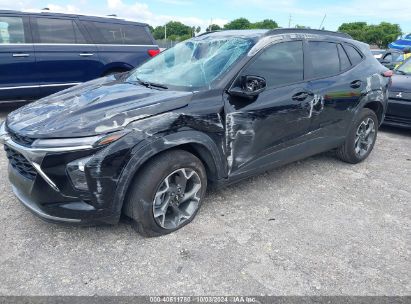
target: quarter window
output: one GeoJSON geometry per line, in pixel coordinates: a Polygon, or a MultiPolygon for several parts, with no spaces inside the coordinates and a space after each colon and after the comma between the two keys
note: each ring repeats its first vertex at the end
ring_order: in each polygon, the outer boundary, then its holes
{"type": "Polygon", "coordinates": [[[17,43],[26,43],[26,40],[24,30],[23,19],[20,17],[6,17],[0,16],[0,44],[17,43]]]}
{"type": "Polygon", "coordinates": [[[346,44],[345,43],[344,47],[347,52],[348,55],[353,65],[357,65],[362,60],[362,56],[353,46],[346,44]]]}
{"type": "Polygon", "coordinates": [[[97,31],[96,35],[92,35],[95,43],[98,44],[113,44],[136,45],[152,45],[153,43],[146,29],[146,27],[138,25],[124,24],[109,23],[99,22],[87,22],[86,25],[89,31],[93,33],[97,31]]]}
{"type": "Polygon", "coordinates": [[[254,62],[249,66],[248,66],[243,74],[248,75],[252,75],[264,77],[266,80],[268,87],[272,87],[285,85],[297,82],[303,81],[304,77],[304,71],[303,48],[302,41],[294,41],[292,42],[285,42],[276,44],[264,50],[254,62]]]}
{"type": "Polygon", "coordinates": [[[309,44],[309,48],[310,52],[313,71],[312,78],[321,78],[335,75],[340,72],[340,64],[337,46],[336,43],[311,41],[309,44]]]}
{"type": "Polygon", "coordinates": [[[58,44],[77,44],[86,43],[85,39],[74,20],[66,19],[39,18],[38,18],[37,20],[37,24],[39,39],[39,43],[58,44]]]}
{"type": "Polygon", "coordinates": [[[338,45],[338,49],[340,60],[340,70],[343,71],[344,71],[351,67],[351,64],[347,55],[345,51],[341,45],[339,43],[338,45]]]}

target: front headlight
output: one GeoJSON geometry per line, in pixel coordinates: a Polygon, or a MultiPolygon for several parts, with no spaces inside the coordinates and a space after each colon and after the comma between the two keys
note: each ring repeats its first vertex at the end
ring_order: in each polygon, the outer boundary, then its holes
{"type": "Polygon", "coordinates": [[[51,148],[72,148],[76,150],[85,149],[89,149],[109,144],[114,142],[126,135],[130,131],[121,131],[113,133],[104,135],[99,135],[90,137],[74,138],[50,139],[39,139],[35,140],[32,146],[34,148],[44,149],[51,148]]]}
{"type": "Polygon", "coordinates": [[[89,161],[90,161],[93,156],[89,156],[89,157],[82,158],[74,161],[67,164],[67,172],[69,176],[74,187],[78,190],[87,191],[88,189],[87,181],[85,173],[85,167],[89,161]]]}

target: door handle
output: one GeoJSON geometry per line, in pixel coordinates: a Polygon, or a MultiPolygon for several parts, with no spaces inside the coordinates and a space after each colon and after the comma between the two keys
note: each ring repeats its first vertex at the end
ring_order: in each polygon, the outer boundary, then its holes
{"type": "Polygon", "coordinates": [[[31,54],[21,53],[16,53],[11,55],[16,58],[29,57],[30,55],[31,54]]]}
{"type": "Polygon", "coordinates": [[[293,95],[292,99],[296,101],[303,101],[308,98],[311,94],[307,92],[300,92],[293,95]]]}
{"type": "Polygon", "coordinates": [[[362,84],[362,81],[361,80],[358,80],[351,82],[350,87],[356,89],[360,88],[362,84]]]}
{"type": "Polygon", "coordinates": [[[91,53],[90,53],[80,53],[79,56],[84,57],[90,57],[95,55],[91,53]]]}

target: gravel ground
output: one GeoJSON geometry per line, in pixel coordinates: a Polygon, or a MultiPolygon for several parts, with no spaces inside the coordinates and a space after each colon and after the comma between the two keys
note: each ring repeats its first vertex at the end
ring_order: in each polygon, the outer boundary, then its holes
{"type": "MultiPolygon", "coordinates": [[[[145,239],[134,232],[128,223],[122,222],[116,226],[103,226],[88,228],[66,227],[42,222],[25,209],[13,196],[6,174],[7,162],[3,151],[0,152],[0,201],[2,209],[0,213],[0,295],[248,295],[411,295],[410,277],[411,153],[411,132],[385,128],[381,132],[374,152],[365,163],[354,166],[342,163],[328,153],[286,166],[219,191],[209,193],[201,211],[193,222],[178,232],[161,238],[145,239]]],[[[0,110],[0,120],[5,118],[7,109],[0,110]]]]}

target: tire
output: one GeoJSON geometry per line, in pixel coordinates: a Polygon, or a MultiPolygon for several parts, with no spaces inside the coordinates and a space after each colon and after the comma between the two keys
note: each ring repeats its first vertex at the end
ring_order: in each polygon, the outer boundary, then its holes
{"type": "Polygon", "coordinates": [[[130,186],[125,200],[124,213],[133,220],[132,226],[137,232],[146,237],[154,237],[168,234],[180,229],[192,221],[200,208],[207,188],[207,178],[205,169],[201,161],[191,153],[181,150],[171,150],[158,155],[154,157],[138,172],[130,186]],[[185,197],[189,197],[193,193],[192,197],[184,201],[185,197]],[[180,185],[181,192],[177,189],[180,185]],[[188,179],[189,175],[193,175],[188,179]],[[185,188],[184,192],[181,188],[185,188]]]}
{"type": "Polygon", "coordinates": [[[373,149],[377,138],[378,128],[379,125],[377,116],[373,111],[367,108],[363,108],[351,128],[347,136],[344,144],[338,148],[336,153],[338,158],[345,162],[352,164],[356,164],[362,162],[369,156],[373,149]],[[368,137],[364,137],[370,128],[371,122],[373,125],[373,130],[371,130],[368,137]],[[360,152],[357,151],[360,149],[360,152]]]}

